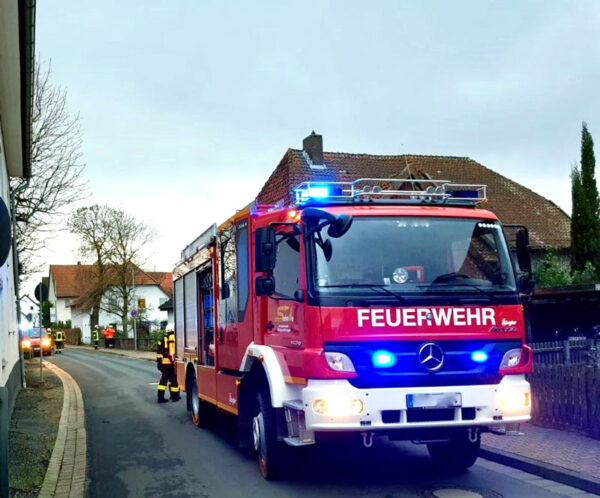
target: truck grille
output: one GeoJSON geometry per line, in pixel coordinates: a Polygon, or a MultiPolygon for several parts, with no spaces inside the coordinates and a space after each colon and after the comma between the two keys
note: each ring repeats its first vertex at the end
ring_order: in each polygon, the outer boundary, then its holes
{"type": "Polygon", "coordinates": [[[521,347],[521,342],[516,340],[477,341],[462,340],[434,340],[426,341],[329,342],[325,344],[325,351],[344,353],[352,360],[358,376],[348,380],[356,388],[414,387],[495,384],[502,380],[498,372],[500,363],[505,352],[511,349],[521,347]],[[419,349],[427,342],[433,342],[443,350],[444,358],[442,366],[437,370],[432,372],[423,366],[419,359],[419,349]],[[375,366],[373,361],[374,353],[384,351],[391,353],[395,361],[393,365],[386,368],[375,366]],[[486,362],[478,363],[471,359],[472,352],[484,350],[488,356],[486,362]]]}

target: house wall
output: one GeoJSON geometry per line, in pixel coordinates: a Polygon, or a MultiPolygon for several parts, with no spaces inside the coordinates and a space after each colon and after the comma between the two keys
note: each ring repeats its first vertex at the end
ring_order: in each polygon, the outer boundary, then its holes
{"type": "MultiPolygon", "coordinates": [[[[19,337],[16,307],[13,256],[11,251],[6,262],[0,269],[0,388],[8,387],[8,406],[12,409],[19,386],[19,358],[18,345],[19,337]]],[[[1,125],[0,121],[0,196],[10,211],[9,180],[1,125]]]]}
{"type": "Polygon", "coordinates": [[[61,321],[65,322],[68,320],[72,320],[70,307],[67,306],[67,302],[70,302],[71,298],[57,297],[56,292],[55,283],[51,273],[50,275],[48,299],[53,305],[53,308],[51,310],[52,321],[57,322],[61,321]]]}
{"type": "Polygon", "coordinates": [[[88,310],[73,309],[71,312],[71,323],[73,328],[79,328],[81,331],[81,339],[83,343],[87,344],[91,344],[91,316],[88,310]]]}
{"type": "MultiPolygon", "coordinates": [[[[169,298],[157,285],[143,285],[141,286],[136,286],[135,291],[134,302],[136,303],[135,307],[137,308],[137,300],[144,297],[146,306],[145,320],[158,323],[168,320],[168,313],[158,309],[158,306],[169,298]]],[[[121,331],[122,327],[121,322],[121,317],[117,315],[107,313],[101,309],[99,316],[99,324],[102,327],[110,323],[117,323],[117,330],[121,331]]],[[[132,335],[131,329],[129,334],[132,335]]]]}

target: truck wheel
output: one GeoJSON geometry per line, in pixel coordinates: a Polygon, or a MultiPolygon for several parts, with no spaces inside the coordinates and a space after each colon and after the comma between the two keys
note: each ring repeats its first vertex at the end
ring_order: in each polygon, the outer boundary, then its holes
{"type": "Polygon", "coordinates": [[[443,466],[456,470],[464,470],[470,468],[478,458],[481,441],[479,431],[474,442],[469,439],[469,433],[466,431],[452,437],[446,442],[427,443],[427,448],[432,459],[443,466]]]}
{"type": "Polygon", "coordinates": [[[262,388],[258,390],[256,397],[256,413],[252,420],[252,437],[253,445],[257,455],[260,473],[265,479],[274,480],[284,476],[287,464],[285,443],[277,441],[276,411],[272,406],[268,389],[262,388]]]}
{"type": "Polygon", "coordinates": [[[193,424],[197,427],[206,427],[208,424],[208,416],[206,403],[201,400],[198,396],[198,392],[196,380],[192,379],[186,391],[186,395],[189,399],[189,404],[191,417],[193,424]]]}

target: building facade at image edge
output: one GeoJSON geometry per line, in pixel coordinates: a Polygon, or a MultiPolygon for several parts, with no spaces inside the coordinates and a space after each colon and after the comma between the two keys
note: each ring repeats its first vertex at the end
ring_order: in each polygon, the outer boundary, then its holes
{"type": "MultiPolygon", "coordinates": [[[[0,4],[0,208],[3,214],[0,230],[3,250],[12,247],[11,223],[13,216],[11,204],[10,177],[27,178],[31,177],[31,127],[35,10],[35,1],[3,0],[0,4]]],[[[10,417],[18,391],[22,382],[19,358],[19,338],[17,306],[18,266],[12,248],[0,268],[0,496],[8,492],[8,454],[7,450],[8,426],[6,422],[10,417]]]]}
{"type": "Polygon", "coordinates": [[[482,207],[495,213],[502,223],[524,225],[529,229],[534,269],[547,249],[554,249],[567,265],[570,242],[570,217],[554,203],[546,198],[467,157],[412,155],[377,155],[357,153],[323,152],[323,136],[313,133],[304,139],[302,149],[288,149],[258,195],[258,204],[273,204],[279,201],[293,203],[292,189],[304,181],[352,181],[359,178],[395,178],[422,179],[426,188],[428,179],[443,180],[463,184],[484,184],[488,186],[487,194],[489,201],[482,207]]]}

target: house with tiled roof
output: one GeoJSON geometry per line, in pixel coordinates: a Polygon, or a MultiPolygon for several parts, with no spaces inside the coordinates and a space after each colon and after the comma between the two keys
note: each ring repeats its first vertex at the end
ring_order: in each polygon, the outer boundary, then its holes
{"type": "Polygon", "coordinates": [[[323,151],[323,138],[314,132],[304,139],[302,149],[288,149],[256,198],[260,204],[273,204],[280,201],[293,202],[293,188],[304,181],[351,181],[361,178],[390,178],[423,180],[423,186],[427,188],[427,180],[447,180],[454,183],[487,185],[488,201],[484,208],[494,212],[503,224],[517,224],[528,226],[535,261],[540,258],[545,250],[551,248],[566,256],[570,245],[570,217],[553,202],[535,192],[467,157],[435,156],[405,154],[401,155],[379,155],[323,151]]]}
{"type": "MultiPolygon", "coordinates": [[[[71,321],[72,327],[79,327],[82,332],[82,338],[83,342],[89,342],[91,337],[92,294],[95,286],[95,265],[74,264],[76,265],[50,265],[49,276],[49,300],[53,306],[51,313],[51,320],[55,322],[64,322],[71,321]]],[[[135,287],[134,302],[132,308],[145,309],[145,319],[149,322],[149,326],[168,320],[168,313],[161,310],[160,306],[172,296],[172,272],[166,272],[144,271],[136,266],[132,276],[132,281],[135,287]]],[[[99,325],[103,326],[116,323],[119,330],[121,317],[101,309],[99,315],[99,325]]],[[[111,291],[109,287],[105,294],[111,291]]]]}

